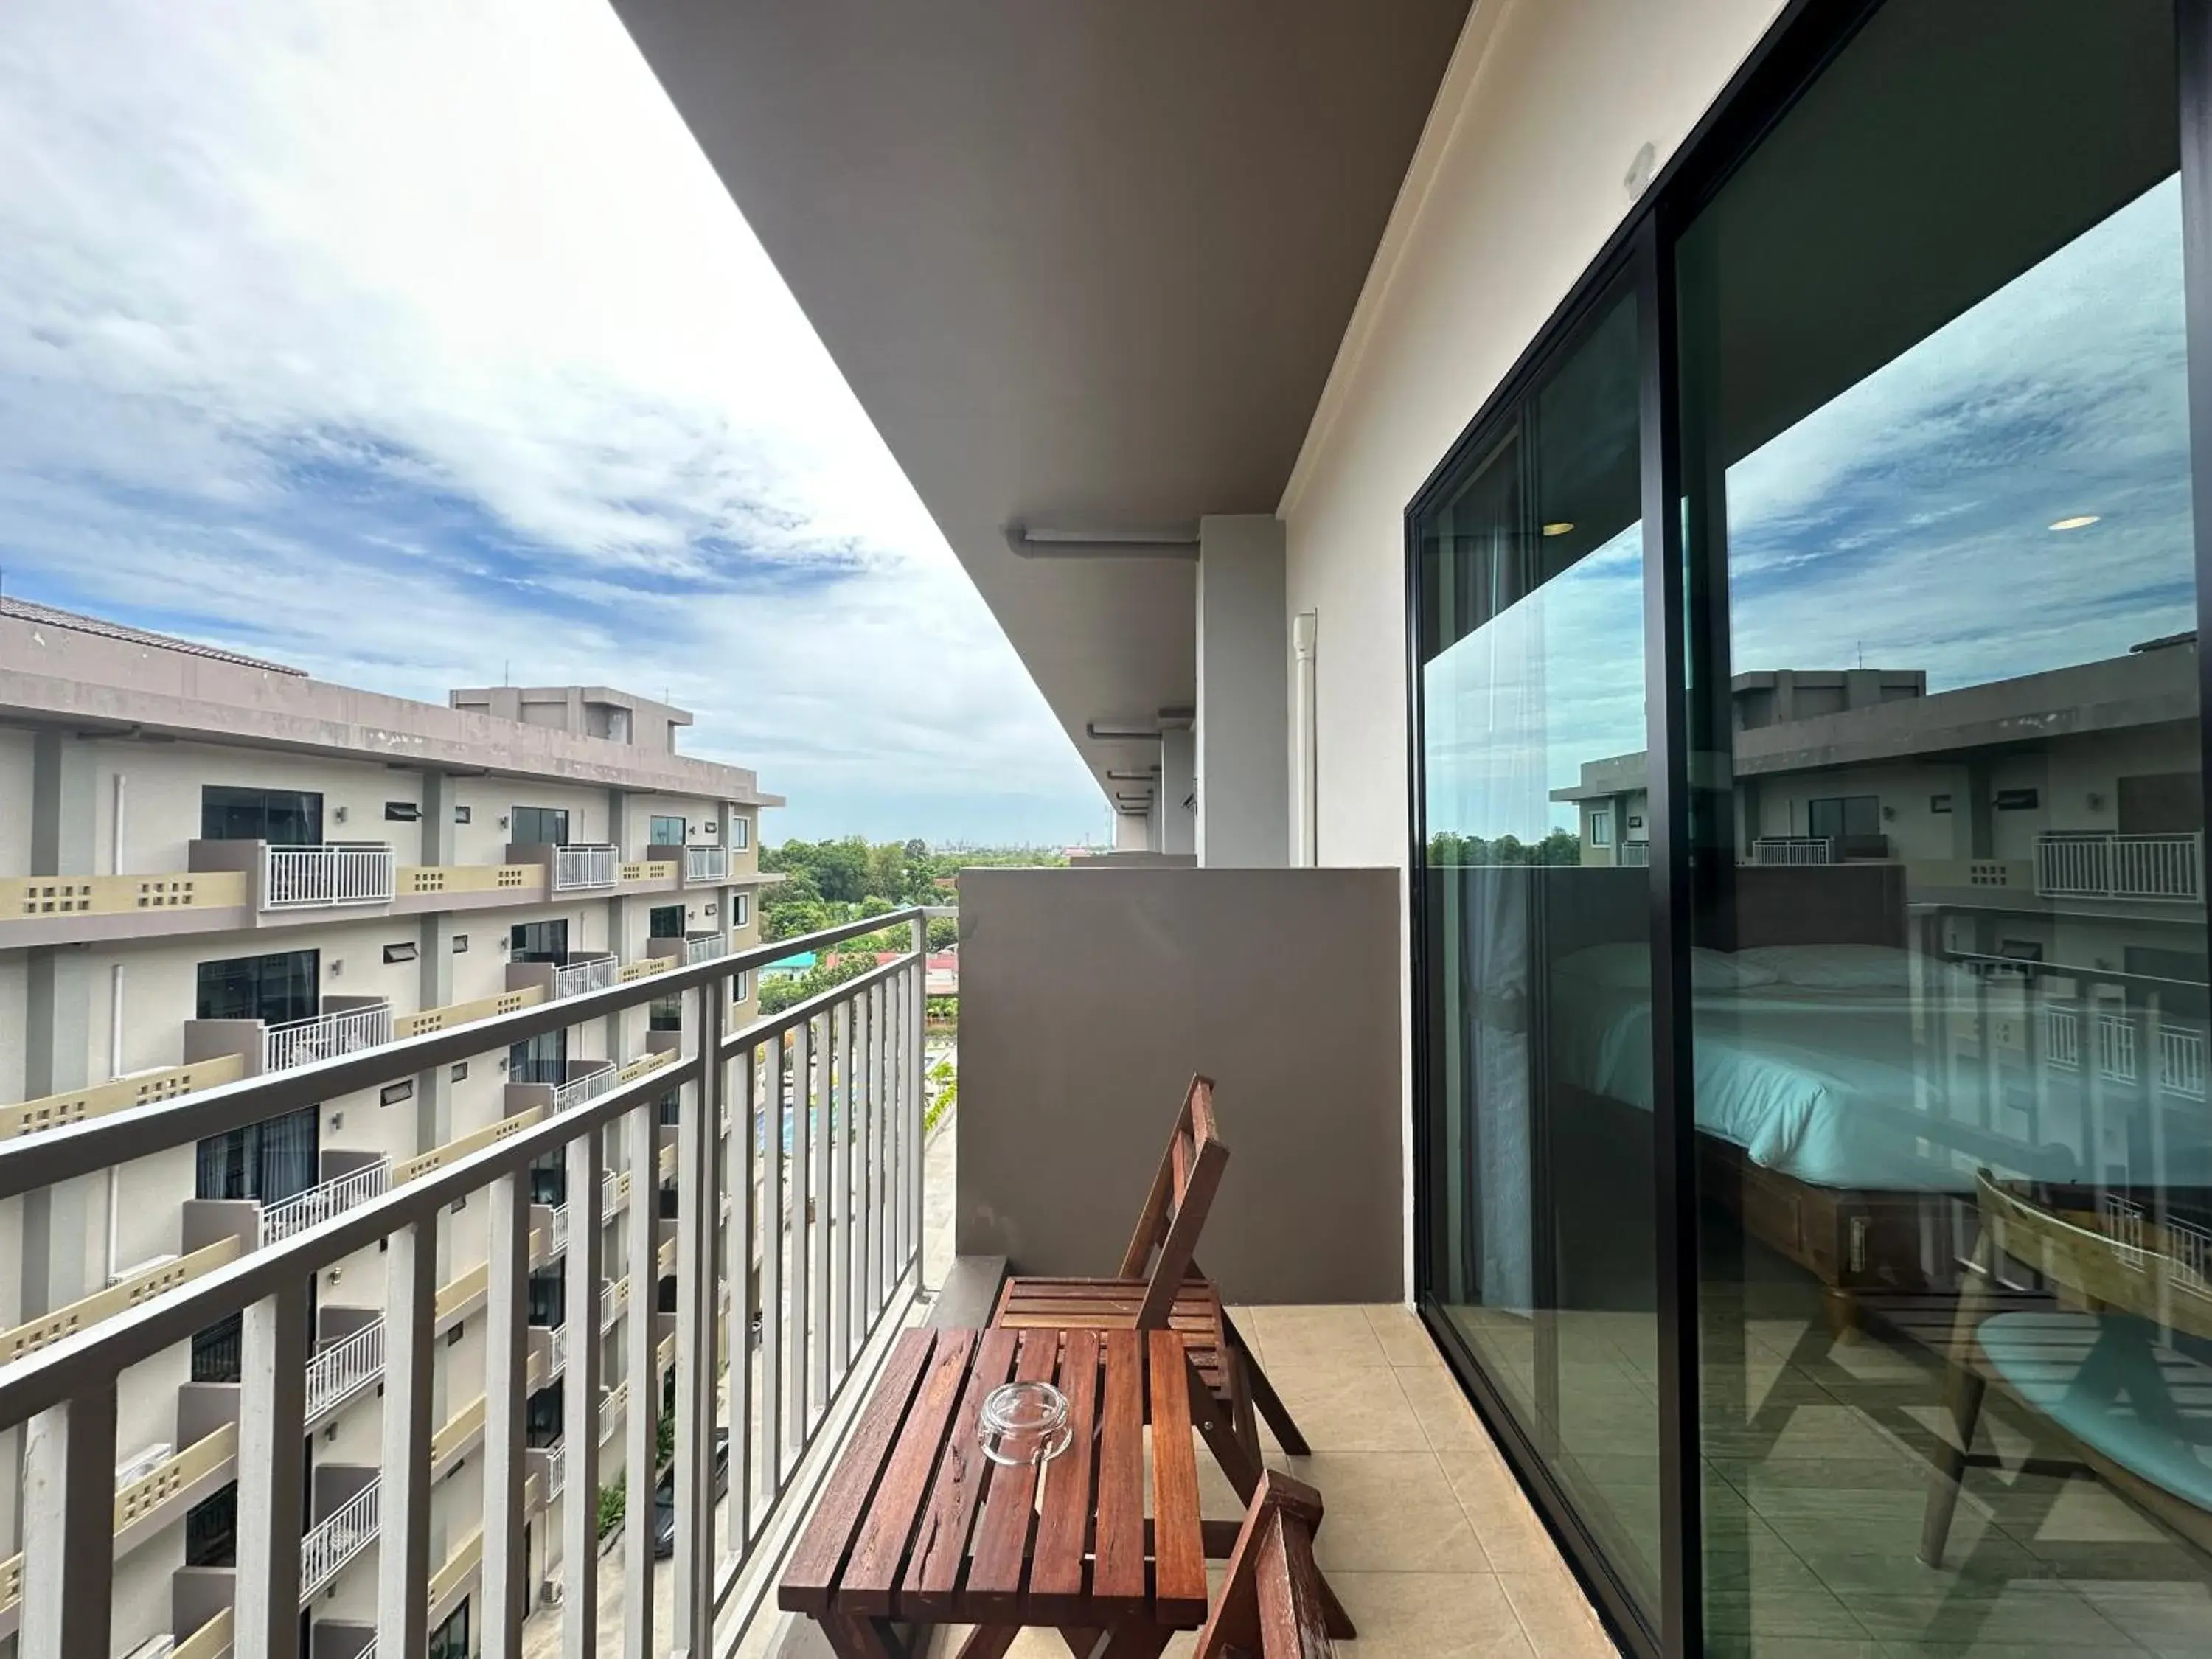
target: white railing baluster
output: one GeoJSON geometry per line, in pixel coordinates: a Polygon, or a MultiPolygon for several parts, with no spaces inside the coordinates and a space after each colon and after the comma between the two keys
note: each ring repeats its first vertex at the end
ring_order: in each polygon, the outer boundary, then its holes
{"type": "Polygon", "coordinates": [[[520,1659],[522,1623],[530,1606],[525,1505],[529,1281],[529,1197],[521,1176],[508,1173],[491,1183],[487,1227],[486,1346],[484,1361],[483,1604],[493,1620],[480,1650],[486,1659],[520,1659]]]}
{"type": "Polygon", "coordinates": [[[23,1525],[23,1607],[18,1642],[21,1659],[110,1659],[117,1397],[112,1376],[103,1382],[90,1380],[65,1403],[41,1412],[30,1420],[24,1443],[23,1525]]]}
{"type": "Polygon", "coordinates": [[[266,909],[331,907],[339,905],[389,903],[395,896],[396,859],[391,847],[293,846],[263,846],[262,908],[266,909]]]}
{"type": "MultiPolygon", "coordinates": [[[[602,1271],[603,1227],[594,1216],[575,1228],[564,1267],[564,1299],[568,1318],[578,1325],[563,1384],[562,1438],[568,1488],[561,1523],[562,1577],[561,1659],[596,1659],[598,1639],[597,1503],[599,1481],[600,1358],[602,1347],[596,1322],[602,1271]]],[[[567,1147],[567,1191],[574,1197],[598,1193],[603,1175],[602,1136],[595,1130],[575,1138],[567,1147]]]]}
{"type": "Polygon", "coordinates": [[[653,1601],[658,1424],[660,1394],[657,1355],[658,1112],[649,1103],[635,1107],[625,1115],[624,1146],[634,1185],[625,1232],[630,1301],[623,1343],[627,1393],[624,1423],[625,1524],[623,1547],[626,1587],[623,1601],[623,1653],[626,1659],[653,1659],[653,1601]]]}
{"type": "Polygon", "coordinates": [[[391,1165],[388,1158],[328,1181],[262,1209],[259,1218],[259,1239],[264,1247],[381,1194],[388,1187],[391,1165]]]}
{"type": "Polygon", "coordinates": [[[382,1374],[384,1357],[384,1324],[381,1317],[313,1355],[307,1365],[306,1413],[310,1419],[320,1417],[382,1374]]]}
{"type": "Polygon", "coordinates": [[[264,1026],[262,1071],[273,1073],[381,1045],[392,1041],[392,1012],[388,1003],[353,1009],[264,1026]]]}
{"type": "Polygon", "coordinates": [[[242,1316],[241,1381],[237,1459],[234,1650],[237,1659],[300,1659],[306,1395],[310,1312],[307,1283],[302,1279],[288,1281],[278,1292],[247,1306],[242,1316]]]}
{"type": "Polygon", "coordinates": [[[557,891],[616,885],[620,872],[619,849],[611,845],[561,846],[556,848],[552,886],[557,891]]]}
{"type": "Polygon", "coordinates": [[[386,1381],[383,1408],[376,1640],[385,1652],[403,1655],[422,1654],[426,1647],[430,1503],[429,1484],[434,1308],[436,1290],[435,1218],[407,1224],[391,1235],[386,1267],[386,1381]]]}
{"type": "Polygon", "coordinates": [[[378,1536],[380,1520],[380,1483],[374,1478],[331,1515],[308,1531],[301,1544],[301,1598],[302,1605],[317,1594],[378,1536]]]}

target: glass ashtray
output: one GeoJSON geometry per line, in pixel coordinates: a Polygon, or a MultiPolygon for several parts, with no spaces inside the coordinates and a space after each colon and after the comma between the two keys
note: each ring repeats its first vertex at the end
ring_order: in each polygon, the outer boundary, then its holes
{"type": "Polygon", "coordinates": [[[979,1414],[978,1439],[984,1455],[994,1462],[1008,1466],[1042,1465],[1066,1449],[1072,1439],[1066,1398],[1054,1386],[1041,1382],[1017,1382],[994,1389],[984,1400],[979,1414]]]}

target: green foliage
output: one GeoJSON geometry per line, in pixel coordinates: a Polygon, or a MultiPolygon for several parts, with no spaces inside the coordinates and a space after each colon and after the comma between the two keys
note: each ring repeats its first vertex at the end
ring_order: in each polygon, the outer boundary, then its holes
{"type": "Polygon", "coordinates": [[[957,1103],[957,1068],[950,1058],[939,1060],[927,1073],[927,1101],[923,1119],[924,1133],[933,1129],[941,1120],[954,1109],[957,1103]]]}
{"type": "Polygon", "coordinates": [[[940,951],[950,948],[958,943],[958,925],[957,918],[939,917],[931,919],[927,924],[927,948],[933,951],[940,951]]]}
{"type": "Polygon", "coordinates": [[[873,969],[878,964],[867,955],[842,955],[833,966],[825,958],[800,975],[782,975],[762,982],[758,1009],[763,1018],[781,1012],[791,1006],[873,969]]]}
{"type": "Polygon", "coordinates": [[[1563,829],[1552,831],[1540,842],[1525,843],[1511,834],[1492,839],[1441,831],[1431,836],[1429,847],[1430,866],[1577,866],[1581,862],[1581,842],[1574,832],[1563,829]]]}
{"type": "Polygon", "coordinates": [[[601,1540],[609,1536],[623,1522],[626,1504],[626,1489],[621,1483],[601,1486],[598,1492],[597,1535],[601,1540]]]}
{"type": "MultiPolygon", "coordinates": [[[[934,851],[921,839],[873,844],[857,836],[816,842],[792,840],[761,851],[761,866],[783,875],[783,881],[763,890],[760,901],[763,939],[772,943],[915,905],[953,903],[953,890],[937,884],[966,867],[1064,866],[1066,855],[1056,850],[1016,848],[934,851]]],[[[902,927],[879,943],[855,939],[843,948],[905,950],[908,943],[902,927]]],[[[957,940],[957,926],[947,919],[930,924],[933,949],[957,940]]]]}
{"type": "Polygon", "coordinates": [[[676,1424],[673,1414],[664,1414],[659,1418],[657,1429],[656,1466],[664,1468],[672,1462],[675,1449],[676,1424]]]}

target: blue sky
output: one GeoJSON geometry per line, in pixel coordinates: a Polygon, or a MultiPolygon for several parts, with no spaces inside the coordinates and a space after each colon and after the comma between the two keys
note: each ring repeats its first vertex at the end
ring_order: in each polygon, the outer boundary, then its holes
{"type": "MultiPolygon", "coordinates": [[[[1867,667],[1925,671],[1931,693],[2125,654],[2133,644],[2195,627],[2179,184],[2168,178],[1729,466],[1727,481],[1732,672],[1867,667]],[[2080,517],[2095,522],[2063,532],[2051,526],[2080,517]]],[[[1425,668],[1431,827],[1534,838],[1577,817],[1547,792],[1577,781],[1581,763],[1644,747],[1641,541],[1627,532],[1434,659],[1425,668]]]]}
{"type": "Polygon", "coordinates": [[[9,592],[266,654],[345,683],[441,702],[449,686],[496,682],[610,682],[696,711],[690,752],[750,765],[792,802],[765,833],[1055,842],[1103,836],[1107,813],[1071,747],[613,15],[599,0],[380,0],[371,7],[267,0],[13,0],[0,40],[0,562],[9,592]]]}

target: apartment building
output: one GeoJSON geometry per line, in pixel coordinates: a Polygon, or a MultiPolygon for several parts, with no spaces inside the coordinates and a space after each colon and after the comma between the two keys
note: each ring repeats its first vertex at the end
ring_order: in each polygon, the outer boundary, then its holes
{"type": "MultiPolygon", "coordinates": [[[[318,682],[293,669],[12,599],[0,605],[0,1131],[15,1138],[697,963],[757,941],[758,813],[778,804],[749,770],[679,754],[687,712],[604,686],[463,688],[443,708],[318,682]]],[[[672,1011],[649,1004],[312,1105],[0,1206],[0,1360],[15,1359],[672,1060],[680,1039],[672,1011]]],[[[635,1169],[611,1141],[601,1192],[571,1195],[558,1158],[532,1174],[528,1361],[532,1575],[550,1569],[563,1500],[562,1382],[572,1341],[604,1344],[605,1468],[617,1470],[628,1391],[660,1385],[673,1351],[672,1178],[680,1091],[670,1091],[654,1168],[635,1169]],[[566,1307],[561,1259],[584,1226],[605,1228],[605,1281],[596,1308],[566,1307]],[[651,1380],[624,1374],[623,1328],[651,1319],[659,1362],[651,1380]],[[637,1204],[654,1207],[656,1259],[631,1261],[623,1220],[637,1204]]],[[[113,1650],[152,1655],[174,1643],[212,1659],[227,1645],[235,1542],[241,1334],[234,1318],[132,1370],[118,1392],[113,1650]]],[[[380,1244],[317,1278],[307,1375],[301,1652],[355,1659],[374,1632],[386,1250],[380,1244]]],[[[432,1652],[468,1654],[485,1414],[485,1216],[458,1205],[439,1226],[433,1395],[432,1652]]],[[[13,1637],[21,1597],[20,1432],[9,1432],[0,1485],[0,1643],[13,1637]]],[[[750,1018],[755,988],[740,975],[730,1018],[750,1018]]]]}

